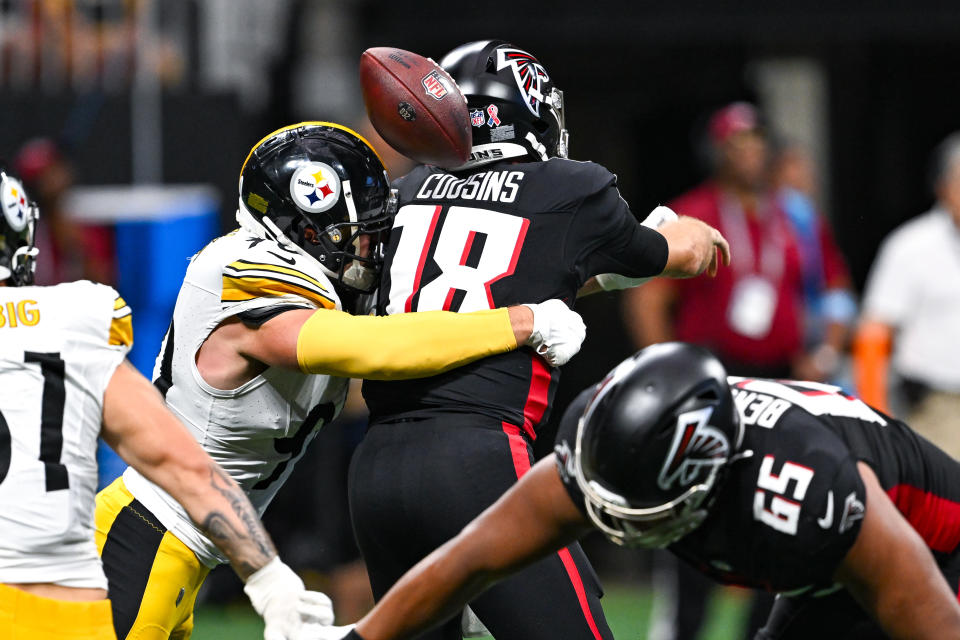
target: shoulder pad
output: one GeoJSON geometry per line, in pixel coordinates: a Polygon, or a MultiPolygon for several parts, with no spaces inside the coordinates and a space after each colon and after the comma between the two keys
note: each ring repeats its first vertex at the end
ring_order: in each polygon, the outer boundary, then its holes
{"type": "Polygon", "coordinates": [[[119,346],[132,347],[133,343],[132,310],[118,293],[114,298],[113,312],[109,334],[109,344],[119,346]]]}
{"type": "Polygon", "coordinates": [[[577,206],[585,199],[611,186],[616,186],[617,179],[615,175],[601,165],[593,162],[584,162],[560,158],[552,158],[544,162],[516,165],[526,169],[525,187],[521,192],[520,200],[524,202],[524,207],[536,210],[562,210],[577,206]]]}
{"type": "Polygon", "coordinates": [[[329,279],[315,261],[297,252],[291,251],[274,242],[241,232],[232,238],[233,242],[240,250],[232,251],[224,257],[222,268],[222,304],[244,302],[257,298],[279,297],[292,295],[304,298],[319,308],[337,308],[338,298],[329,279]]]}
{"type": "Polygon", "coordinates": [[[129,349],[133,343],[132,311],[126,302],[113,287],[85,280],[55,285],[57,297],[65,306],[74,310],[83,309],[88,310],[89,321],[81,321],[76,316],[72,324],[76,329],[89,322],[91,327],[99,327],[101,332],[105,316],[110,319],[108,335],[108,343],[113,346],[120,346],[129,349]]]}
{"type": "Polygon", "coordinates": [[[408,173],[401,177],[393,181],[391,186],[399,190],[399,196],[401,201],[408,201],[413,199],[416,191],[427,176],[440,170],[424,165],[421,165],[416,167],[408,173]]]}
{"type": "Polygon", "coordinates": [[[617,184],[617,176],[600,164],[590,161],[579,161],[563,158],[552,158],[541,164],[551,176],[568,180],[576,180],[577,190],[581,192],[581,196],[597,192],[609,186],[617,184]]]}
{"type": "Polygon", "coordinates": [[[845,443],[816,417],[806,413],[794,411],[786,414],[773,429],[749,426],[745,448],[754,449],[754,460],[739,469],[756,479],[752,487],[753,517],[768,538],[774,539],[784,557],[778,560],[798,575],[809,573],[801,582],[817,583],[812,566],[829,577],[856,538],[864,508],[865,492],[853,457],[845,443]]]}

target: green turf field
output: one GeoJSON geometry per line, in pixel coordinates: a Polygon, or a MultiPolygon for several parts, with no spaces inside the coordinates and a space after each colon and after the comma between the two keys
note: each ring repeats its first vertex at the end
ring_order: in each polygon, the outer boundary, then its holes
{"type": "MultiPolygon", "coordinates": [[[[637,640],[645,638],[651,603],[650,591],[639,590],[635,587],[607,585],[603,605],[610,625],[617,640],[637,640]]],[[[226,607],[208,607],[198,608],[194,636],[195,640],[257,640],[262,638],[262,624],[249,606],[226,607]]],[[[718,596],[712,601],[708,626],[700,636],[705,640],[736,640],[739,636],[738,631],[746,614],[745,601],[741,592],[731,591],[718,591],[718,596]]]]}

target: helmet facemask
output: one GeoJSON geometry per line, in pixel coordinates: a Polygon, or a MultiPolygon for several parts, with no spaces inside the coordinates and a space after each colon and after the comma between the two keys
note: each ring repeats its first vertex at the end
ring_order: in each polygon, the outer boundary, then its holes
{"type": "Polygon", "coordinates": [[[381,209],[356,213],[349,182],[344,180],[344,195],[350,215],[350,220],[328,224],[321,231],[309,223],[303,229],[305,243],[305,251],[335,273],[335,279],[350,289],[364,294],[373,292],[379,284],[379,275],[383,264],[385,247],[397,208],[397,190],[391,189],[381,209]],[[314,253],[310,246],[317,246],[323,249],[314,253]]]}
{"type": "Polygon", "coordinates": [[[630,508],[624,497],[605,488],[595,480],[586,480],[583,473],[578,447],[575,456],[575,465],[577,482],[584,496],[587,515],[596,527],[609,539],[617,545],[647,548],[662,548],[670,545],[697,528],[708,515],[707,499],[716,483],[721,465],[715,465],[704,482],[691,487],[680,496],[664,504],[649,508],[630,508]]]}
{"type": "Polygon", "coordinates": [[[35,235],[36,223],[39,218],[39,210],[34,201],[30,199],[19,180],[0,170],[0,205],[4,209],[0,218],[0,281],[6,281],[9,286],[26,286],[33,283],[37,256],[39,252],[35,244],[35,235]]]}

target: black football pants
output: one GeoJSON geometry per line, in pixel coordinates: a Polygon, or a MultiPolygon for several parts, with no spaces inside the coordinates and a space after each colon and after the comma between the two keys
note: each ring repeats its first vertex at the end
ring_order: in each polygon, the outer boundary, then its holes
{"type": "MultiPolygon", "coordinates": [[[[518,428],[485,417],[453,415],[373,425],[352,459],[349,482],[349,497],[354,531],[369,572],[374,595],[378,599],[414,564],[452,537],[504,493],[532,463],[531,449],[518,428]]],[[[497,640],[612,640],[600,603],[600,584],[579,545],[572,545],[501,581],[471,603],[471,607],[497,640]]],[[[460,616],[419,637],[424,640],[452,640],[460,638],[460,616]]]]}

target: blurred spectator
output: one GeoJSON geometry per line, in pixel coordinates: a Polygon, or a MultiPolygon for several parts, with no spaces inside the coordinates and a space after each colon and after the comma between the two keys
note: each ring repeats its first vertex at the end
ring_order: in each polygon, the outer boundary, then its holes
{"type": "Polygon", "coordinates": [[[708,131],[715,171],[712,178],[669,204],[677,213],[697,217],[720,229],[732,246],[732,264],[714,279],[656,280],[625,294],[626,323],[637,346],[678,339],[701,344],[714,350],[730,371],[738,375],[825,380],[832,374],[845,339],[844,322],[823,332],[822,339],[805,350],[805,277],[816,280],[819,291],[849,290],[847,267],[822,219],[812,211],[794,216],[809,231],[804,234],[820,242],[807,242],[794,231],[794,224],[769,184],[768,145],[755,108],[745,103],[736,103],[718,111],[709,122],[708,131]]]}
{"type": "Polygon", "coordinates": [[[772,184],[778,203],[791,225],[799,249],[803,284],[804,332],[804,350],[813,353],[815,357],[795,363],[793,377],[807,379],[818,371],[809,371],[809,365],[817,363],[818,352],[824,366],[839,355],[833,349],[845,343],[849,329],[856,317],[857,306],[843,259],[836,247],[829,227],[818,211],[816,173],[811,156],[802,146],[787,143],[778,149],[772,162],[772,184]],[[831,280],[827,280],[827,273],[835,274],[831,280]],[[827,264],[839,260],[840,264],[827,264]]]}
{"type": "Polygon", "coordinates": [[[46,138],[36,138],[25,143],[17,153],[13,162],[14,170],[21,176],[25,186],[34,197],[39,205],[43,221],[36,234],[36,243],[44,259],[38,262],[36,284],[47,285],[80,279],[113,284],[113,245],[111,233],[103,227],[83,225],[71,221],[63,206],[64,196],[73,183],[74,173],[71,162],[55,142],[46,138]]]}
{"type": "Polygon", "coordinates": [[[855,353],[858,392],[864,400],[884,410],[889,410],[887,379],[891,342],[893,347],[892,368],[899,376],[902,394],[907,404],[906,420],[919,432],[956,458],[960,458],[960,131],[948,137],[935,153],[934,189],[937,200],[931,210],[897,228],[884,240],[869,275],[863,303],[863,315],[856,342],[855,353]]]}
{"type": "Polygon", "coordinates": [[[165,86],[179,83],[188,69],[180,46],[158,30],[156,19],[161,11],[170,18],[185,14],[186,0],[167,0],[162,4],[154,0],[34,0],[30,2],[0,2],[0,83],[24,87],[34,86],[56,91],[69,86],[79,89],[95,87],[106,89],[122,89],[132,82],[138,66],[159,79],[165,86]],[[144,27],[148,27],[148,34],[143,34],[144,27]]]}
{"type": "MultiPolygon", "coordinates": [[[[854,315],[847,268],[823,219],[817,213],[808,192],[814,186],[788,158],[784,158],[777,176],[778,189],[773,184],[767,137],[756,109],[748,103],[734,103],[717,111],[709,120],[707,133],[713,177],[669,204],[678,214],[696,217],[719,229],[731,244],[731,269],[722,269],[714,279],[666,280],[660,278],[624,294],[625,323],[637,347],[677,339],[704,345],[714,351],[733,375],[824,380],[833,376],[846,339],[847,325],[854,315]],[[832,292],[842,292],[846,304],[835,304],[832,292]]],[[[690,568],[661,553],[654,559],[654,581],[663,606],[656,609],[650,637],[659,640],[691,640],[699,635],[712,585],[690,568]]],[[[764,620],[772,599],[761,598],[754,607],[746,637],[751,637],[764,620]]]]}

